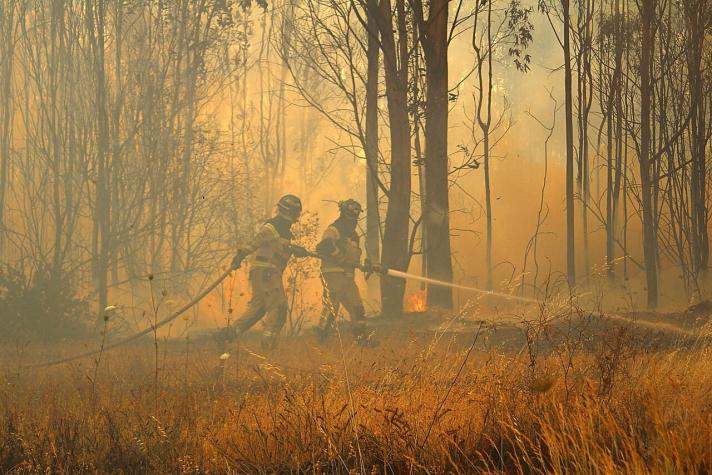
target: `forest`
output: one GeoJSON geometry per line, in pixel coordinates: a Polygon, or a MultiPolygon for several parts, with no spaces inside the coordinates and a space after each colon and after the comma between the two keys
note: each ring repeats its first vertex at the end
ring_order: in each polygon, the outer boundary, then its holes
{"type": "Polygon", "coordinates": [[[709,225],[712,182],[712,0],[0,0],[0,380],[0,469],[5,472],[302,473],[705,473],[712,470],[710,368],[712,321],[709,225]],[[348,272],[341,300],[323,244],[355,200],[354,241],[359,255],[348,272]],[[259,271],[266,225],[288,242],[284,262],[259,271]],[[284,235],[275,222],[293,201],[300,203],[284,235]],[[258,326],[244,316],[262,304],[258,326]],[[260,288],[271,278],[278,295],[260,288]]]}

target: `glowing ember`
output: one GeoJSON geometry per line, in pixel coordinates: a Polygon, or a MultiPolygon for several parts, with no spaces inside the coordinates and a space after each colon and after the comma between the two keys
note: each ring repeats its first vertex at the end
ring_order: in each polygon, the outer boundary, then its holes
{"type": "Polygon", "coordinates": [[[417,313],[426,311],[427,307],[427,293],[425,289],[423,289],[415,293],[408,295],[405,300],[405,308],[406,312],[417,313]]]}

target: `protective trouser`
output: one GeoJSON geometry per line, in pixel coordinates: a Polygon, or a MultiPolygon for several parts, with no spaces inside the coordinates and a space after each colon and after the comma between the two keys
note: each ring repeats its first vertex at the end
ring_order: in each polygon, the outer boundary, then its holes
{"type": "Polygon", "coordinates": [[[333,325],[340,308],[342,304],[349,314],[354,335],[358,337],[364,336],[366,332],[365,317],[365,311],[358,288],[355,282],[353,274],[342,272],[329,272],[321,274],[324,281],[323,310],[319,327],[322,333],[326,333],[333,325]]]}
{"type": "Polygon", "coordinates": [[[252,292],[252,296],[247,308],[235,323],[236,332],[241,335],[265,316],[263,337],[263,346],[274,347],[278,335],[287,320],[287,303],[282,280],[282,274],[278,269],[255,267],[250,271],[249,278],[252,292]]]}

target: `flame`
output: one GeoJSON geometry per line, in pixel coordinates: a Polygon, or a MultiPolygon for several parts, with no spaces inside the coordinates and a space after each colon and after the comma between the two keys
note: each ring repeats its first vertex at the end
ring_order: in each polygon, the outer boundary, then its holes
{"type": "Polygon", "coordinates": [[[405,300],[405,308],[406,312],[416,313],[425,312],[427,308],[427,293],[425,289],[423,289],[407,296],[405,300]]]}

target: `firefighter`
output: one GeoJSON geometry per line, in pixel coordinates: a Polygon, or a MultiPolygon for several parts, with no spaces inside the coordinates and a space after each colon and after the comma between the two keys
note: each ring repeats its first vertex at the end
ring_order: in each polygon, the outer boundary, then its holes
{"type": "Polygon", "coordinates": [[[301,199],[294,195],[285,195],[278,201],[276,214],[262,225],[250,245],[238,252],[232,262],[232,269],[238,269],[246,257],[252,254],[249,278],[252,294],[248,307],[236,321],[231,332],[235,336],[245,332],[265,316],[265,324],[262,343],[263,350],[275,348],[278,335],[286,320],[287,314],[287,302],[283,285],[283,274],[290,256],[307,257],[305,248],[291,244],[292,236],[291,227],[299,219],[302,209],[301,199]]]}
{"type": "Polygon", "coordinates": [[[356,230],[358,220],[362,210],[361,206],[355,199],[349,199],[339,203],[339,217],[324,231],[322,239],[315,249],[321,258],[321,270],[324,287],[324,306],[318,329],[319,336],[324,339],[333,325],[341,305],[349,314],[354,334],[360,344],[367,344],[371,341],[365,325],[365,312],[363,303],[355,281],[355,270],[359,268],[367,272],[378,271],[378,266],[366,265],[361,265],[361,256],[360,239],[356,230]]]}

